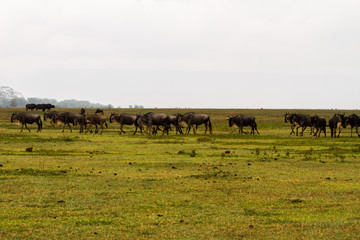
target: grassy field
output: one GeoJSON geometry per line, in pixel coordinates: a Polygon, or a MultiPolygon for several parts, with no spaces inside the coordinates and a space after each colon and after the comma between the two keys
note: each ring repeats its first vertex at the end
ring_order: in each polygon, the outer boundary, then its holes
{"type": "MultiPolygon", "coordinates": [[[[0,109],[0,239],[207,239],[360,239],[360,137],[350,137],[350,130],[346,128],[339,139],[310,137],[308,129],[303,137],[289,136],[291,126],[283,122],[283,115],[286,111],[321,115],[329,119],[336,111],[324,110],[244,110],[196,109],[191,111],[210,114],[214,130],[214,135],[203,135],[204,129],[201,125],[197,135],[184,135],[154,136],[131,135],[133,128],[125,127],[126,135],[118,135],[119,124],[111,124],[102,135],[78,133],[78,127],[71,134],[67,128],[63,134],[60,128],[53,128],[46,121],[42,132],[36,134],[36,126],[31,126],[32,132],[20,132],[20,126],[10,123],[10,115],[15,109],[0,109]],[[225,118],[238,113],[256,115],[260,136],[231,134],[225,118]],[[24,150],[30,147],[34,148],[31,153],[24,150]]],[[[150,109],[113,109],[104,111],[107,117],[111,112],[144,113],[150,109]]],[[[151,111],[171,114],[177,112],[184,113],[190,110],[168,109],[151,109],[151,111]]],[[[58,111],[70,111],[79,112],[79,109],[59,109],[58,111]]]]}

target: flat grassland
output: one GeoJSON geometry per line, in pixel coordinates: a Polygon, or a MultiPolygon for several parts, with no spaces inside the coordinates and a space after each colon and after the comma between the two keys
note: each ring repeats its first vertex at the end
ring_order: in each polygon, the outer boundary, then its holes
{"type": "MultiPolygon", "coordinates": [[[[160,136],[132,135],[133,127],[125,127],[126,134],[118,135],[119,124],[110,124],[103,134],[79,134],[77,126],[71,134],[67,128],[63,134],[60,127],[52,128],[47,120],[41,133],[36,133],[36,125],[31,126],[31,134],[26,130],[20,134],[20,126],[10,122],[11,113],[17,109],[0,109],[0,239],[206,239],[357,239],[360,235],[360,141],[356,134],[350,139],[350,129],[344,129],[339,139],[311,137],[307,129],[303,137],[289,136],[291,125],[284,123],[283,115],[286,111],[321,115],[328,118],[338,111],[324,110],[304,110],[192,109],[104,109],[107,118],[111,112],[144,113],[151,111],[171,114],[191,111],[210,114],[213,125],[214,135],[204,135],[204,127],[199,125],[198,134],[160,136]],[[228,115],[234,115],[238,113],[256,115],[260,136],[231,134],[226,120],[228,115]],[[30,147],[34,148],[31,153],[24,150],[30,147]]],[[[57,109],[61,112],[66,111],[80,112],[80,109],[57,109]]],[[[345,111],[348,115],[354,111],[345,111]]]]}

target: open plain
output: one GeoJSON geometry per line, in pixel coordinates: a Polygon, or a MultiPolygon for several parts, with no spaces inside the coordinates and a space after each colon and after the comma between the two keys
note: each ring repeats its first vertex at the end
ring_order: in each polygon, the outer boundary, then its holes
{"type": "MultiPolygon", "coordinates": [[[[336,110],[197,109],[103,109],[108,118],[111,112],[125,112],[130,114],[145,113],[150,111],[170,114],[192,112],[209,114],[213,125],[213,135],[204,134],[204,127],[199,125],[198,134],[178,135],[172,132],[167,136],[132,135],[133,127],[125,126],[126,134],[119,135],[119,124],[113,123],[101,134],[80,134],[77,126],[72,133],[66,128],[63,134],[61,127],[51,127],[48,121],[43,121],[43,130],[37,134],[35,125],[30,125],[31,133],[26,130],[20,134],[20,126],[10,122],[11,113],[20,109],[0,109],[0,239],[7,239],[187,239],[357,239],[360,233],[360,139],[356,134],[351,138],[349,129],[344,129],[339,138],[333,139],[329,137],[313,138],[306,129],[304,136],[289,136],[291,126],[283,121],[284,112],[295,112],[320,115],[329,119],[336,110]],[[256,117],[260,135],[241,135],[231,132],[226,120],[228,116],[240,113],[256,117]]],[[[69,111],[80,113],[80,109],[55,109],[60,112],[69,111]]],[[[339,111],[348,114],[360,112],[352,111],[339,111]]],[[[89,114],[95,109],[87,109],[89,114]]]]}

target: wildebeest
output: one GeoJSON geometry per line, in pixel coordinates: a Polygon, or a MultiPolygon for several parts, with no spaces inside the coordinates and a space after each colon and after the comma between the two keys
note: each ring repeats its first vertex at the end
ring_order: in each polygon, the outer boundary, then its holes
{"type": "Polygon", "coordinates": [[[320,137],[321,132],[323,132],[325,137],[326,137],[326,119],[322,117],[320,117],[316,115],[315,115],[311,117],[311,124],[316,130],[316,132],[314,132],[314,136],[316,137],[320,137]]]}
{"type": "Polygon", "coordinates": [[[358,135],[359,138],[360,136],[360,135],[358,131],[358,127],[360,126],[360,116],[358,116],[357,114],[353,114],[346,117],[346,121],[345,122],[347,126],[348,124],[351,128],[351,138],[353,133],[353,129],[354,127],[356,128],[356,132],[358,135]]]}
{"type": "Polygon", "coordinates": [[[190,131],[192,127],[193,129],[193,133],[196,134],[196,132],[195,125],[196,127],[203,124],[204,124],[206,129],[205,130],[205,135],[209,127],[209,131],[211,135],[212,133],[212,126],[210,118],[207,114],[198,114],[191,112],[183,115],[179,116],[178,121],[180,125],[182,123],[180,122],[185,122],[188,126],[186,131],[187,135],[190,131]]]}
{"type": "MultiPolygon", "coordinates": [[[[71,133],[72,131],[70,124],[76,125],[82,121],[82,117],[84,117],[85,116],[77,113],[64,112],[66,113],[63,113],[53,116],[53,122],[57,122],[60,121],[64,124],[62,133],[67,125],[69,128],[71,133]]],[[[84,131],[83,130],[83,124],[80,124],[80,132],[84,131]]]]}
{"type": "Polygon", "coordinates": [[[104,113],[102,109],[97,108],[95,112],[95,115],[99,114],[103,115],[104,113]]]}
{"type": "Polygon", "coordinates": [[[85,134],[90,130],[93,125],[95,125],[95,133],[98,133],[98,125],[101,130],[100,134],[102,134],[104,126],[105,125],[107,129],[108,126],[106,122],[106,118],[104,116],[92,115],[90,116],[84,116],[87,124],[89,125],[86,127],[86,131],[85,134]]]}
{"type": "Polygon", "coordinates": [[[26,111],[30,110],[33,111],[36,109],[36,104],[30,103],[31,104],[26,104],[26,111]]]}
{"type": "Polygon", "coordinates": [[[44,121],[48,120],[46,119],[51,119],[50,123],[54,128],[54,126],[53,122],[54,123],[53,119],[55,115],[58,115],[58,112],[57,111],[54,111],[50,112],[44,113],[44,121]]]}
{"type": "MultiPolygon", "coordinates": [[[[149,112],[143,115],[138,115],[136,119],[136,126],[138,127],[142,126],[146,127],[146,130],[147,134],[156,134],[160,126],[164,128],[163,129],[162,131],[164,135],[165,133],[169,134],[170,123],[169,120],[169,116],[166,114],[149,112]]],[[[135,131],[134,135],[137,132],[135,131]]],[[[142,130],[141,127],[140,130],[142,130]]]]}
{"type": "Polygon", "coordinates": [[[335,138],[340,136],[341,131],[341,127],[346,128],[346,119],[345,114],[334,114],[334,116],[333,117],[329,119],[329,125],[331,132],[331,138],[335,138]],[[336,132],[338,129],[338,134],[336,137],[336,132]]]}
{"type": "Polygon", "coordinates": [[[124,129],[123,131],[123,126],[126,125],[135,125],[136,116],[127,114],[125,113],[118,115],[114,113],[111,113],[110,118],[110,123],[117,122],[120,124],[120,130],[119,134],[125,133],[124,129]]]}
{"type": "Polygon", "coordinates": [[[81,108],[80,114],[85,115],[85,109],[83,108],[81,108]]]}
{"type": "Polygon", "coordinates": [[[23,128],[25,124],[25,128],[29,130],[27,131],[31,132],[29,128],[27,126],[27,124],[31,124],[36,123],[38,127],[37,133],[38,132],[40,132],[42,128],[42,122],[40,116],[36,114],[18,113],[13,113],[11,117],[11,122],[19,121],[22,125],[21,130],[21,132],[23,132],[23,128]]]}
{"type": "Polygon", "coordinates": [[[313,128],[311,124],[311,120],[309,115],[301,114],[291,114],[287,113],[284,115],[284,119],[286,123],[290,123],[291,125],[291,130],[290,135],[295,134],[295,132],[294,130],[296,126],[296,134],[298,137],[298,131],[301,126],[302,130],[300,134],[302,136],[306,128],[309,127],[311,128],[310,135],[314,134],[313,133],[313,128]]]}
{"type": "MultiPolygon", "coordinates": [[[[257,124],[254,116],[245,116],[241,114],[240,114],[234,117],[228,117],[229,127],[231,127],[235,125],[239,128],[239,133],[243,133],[247,134],[243,131],[243,127],[246,126],[250,126],[251,128],[251,134],[255,135],[255,131],[259,134],[260,134],[257,129],[257,124]]],[[[230,134],[234,132],[237,129],[235,128],[230,134]]]]}
{"type": "Polygon", "coordinates": [[[184,133],[182,131],[181,125],[180,125],[178,120],[181,115],[182,114],[176,113],[178,114],[170,115],[169,114],[169,119],[170,129],[171,131],[171,126],[172,124],[175,128],[176,132],[176,134],[180,133],[180,134],[184,133]]]}

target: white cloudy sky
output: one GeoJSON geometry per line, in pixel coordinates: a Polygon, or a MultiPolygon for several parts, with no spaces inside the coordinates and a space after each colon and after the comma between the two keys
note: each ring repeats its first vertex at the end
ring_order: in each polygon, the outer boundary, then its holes
{"type": "Polygon", "coordinates": [[[102,1],[82,0],[63,0],[59,1],[37,0],[1,0],[0,8],[0,86],[9,86],[29,97],[54,98],[58,100],[75,99],[126,107],[131,104],[139,104],[149,107],[241,108],[359,108],[360,72],[360,1],[356,0],[272,0],[106,0],[102,1]]]}

